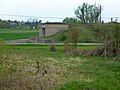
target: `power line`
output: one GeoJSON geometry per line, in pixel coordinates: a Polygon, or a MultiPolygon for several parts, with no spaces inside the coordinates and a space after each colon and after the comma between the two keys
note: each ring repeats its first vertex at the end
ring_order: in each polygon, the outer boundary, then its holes
{"type": "MultiPolygon", "coordinates": [[[[24,15],[12,14],[0,14],[2,16],[9,16],[22,17],[30,17],[43,18],[52,18],[61,19],[65,19],[62,17],[47,17],[35,16],[24,15]]],[[[102,17],[103,20],[104,18],[106,19],[109,18],[107,19],[112,18],[120,18],[120,17],[116,16],[110,16],[106,17],[102,17]]]]}
{"type": "MultiPolygon", "coordinates": [[[[33,18],[37,18],[50,19],[65,19],[65,17],[47,17],[35,16],[24,15],[12,14],[1,14],[0,12],[0,16],[10,16],[14,17],[12,16],[17,17],[22,17],[33,18]]],[[[108,16],[106,17],[101,17],[101,19],[105,20],[103,19],[107,20],[113,18],[113,19],[117,19],[119,22],[120,17],[114,16],[108,16]]]]}
{"type": "Polygon", "coordinates": [[[116,18],[120,18],[120,17],[116,16],[117,17],[113,16],[110,17],[111,16],[109,16],[107,17],[102,17],[102,19],[107,19],[116,18]]]}
{"type": "Polygon", "coordinates": [[[29,17],[34,18],[48,18],[51,19],[49,18],[54,19],[65,19],[61,17],[45,17],[37,16],[33,16],[23,15],[19,15],[7,14],[0,14],[2,16],[9,16],[22,17],[27,17],[31,18],[29,17]]]}

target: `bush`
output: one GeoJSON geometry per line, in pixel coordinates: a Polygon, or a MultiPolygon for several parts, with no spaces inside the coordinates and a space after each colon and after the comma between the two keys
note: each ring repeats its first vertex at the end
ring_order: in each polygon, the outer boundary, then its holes
{"type": "Polygon", "coordinates": [[[68,37],[64,34],[60,36],[62,37],[59,38],[60,41],[65,41],[67,38],[68,37]]]}
{"type": "Polygon", "coordinates": [[[50,50],[51,52],[55,52],[56,50],[55,49],[55,45],[53,41],[50,45],[50,50]]]}
{"type": "Polygon", "coordinates": [[[1,39],[0,40],[0,47],[5,45],[4,41],[1,39]]]}

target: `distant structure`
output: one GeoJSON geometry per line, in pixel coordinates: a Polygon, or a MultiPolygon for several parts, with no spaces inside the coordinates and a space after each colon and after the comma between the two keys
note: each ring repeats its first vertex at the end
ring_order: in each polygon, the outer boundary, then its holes
{"type": "Polygon", "coordinates": [[[69,25],[61,22],[45,22],[47,23],[42,23],[40,27],[40,37],[50,36],[53,35],[58,34],[64,31],[69,29],[69,25]]]}

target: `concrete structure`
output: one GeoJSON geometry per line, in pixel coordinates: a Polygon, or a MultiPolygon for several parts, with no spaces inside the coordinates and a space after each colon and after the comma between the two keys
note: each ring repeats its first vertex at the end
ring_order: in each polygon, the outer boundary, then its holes
{"type": "Polygon", "coordinates": [[[54,35],[58,33],[60,33],[64,31],[69,29],[69,25],[66,24],[61,22],[46,22],[48,23],[43,23],[41,26],[41,31],[40,29],[41,37],[42,37],[54,35]]]}

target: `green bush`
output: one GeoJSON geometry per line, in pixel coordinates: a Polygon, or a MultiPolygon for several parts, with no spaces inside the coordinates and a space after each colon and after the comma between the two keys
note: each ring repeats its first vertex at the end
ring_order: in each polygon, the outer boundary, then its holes
{"type": "Polygon", "coordinates": [[[0,50],[4,45],[5,47],[5,41],[4,43],[3,39],[0,39],[0,50]]]}
{"type": "Polygon", "coordinates": [[[59,40],[61,41],[65,41],[67,38],[68,37],[64,34],[60,36],[59,40]]]}

